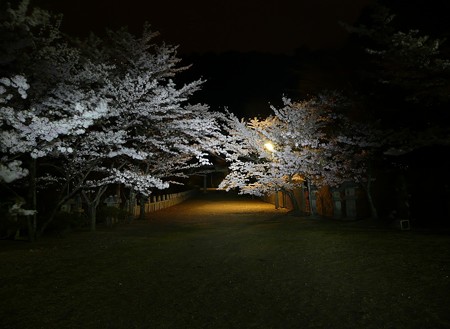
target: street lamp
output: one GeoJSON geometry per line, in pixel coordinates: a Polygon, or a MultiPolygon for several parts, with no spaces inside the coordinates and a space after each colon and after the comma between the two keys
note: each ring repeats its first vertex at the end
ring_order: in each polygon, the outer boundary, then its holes
{"type": "MultiPolygon", "coordinates": [[[[274,157],[274,153],[275,149],[274,146],[271,142],[267,142],[264,144],[264,148],[270,152],[271,152],[271,156],[270,156],[272,168],[273,166],[274,157]]],[[[275,201],[275,209],[279,209],[279,201],[278,190],[275,190],[275,195],[274,193],[275,201]]]]}
{"type": "Polygon", "coordinates": [[[264,144],[264,146],[268,151],[273,152],[274,152],[274,145],[270,142],[268,142],[264,144]]]}

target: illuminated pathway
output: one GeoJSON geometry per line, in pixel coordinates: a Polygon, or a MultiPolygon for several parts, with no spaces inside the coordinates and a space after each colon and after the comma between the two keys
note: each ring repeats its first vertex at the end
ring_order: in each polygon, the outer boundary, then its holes
{"type": "Polygon", "coordinates": [[[248,196],[241,196],[231,193],[213,191],[205,194],[200,194],[195,197],[175,206],[158,211],[147,215],[151,220],[157,220],[176,222],[193,222],[191,223],[210,221],[216,222],[219,221],[252,220],[265,220],[272,219],[284,214],[289,210],[283,209],[275,209],[274,205],[269,203],[264,202],[257,198],[253,198],[248,196]]]}

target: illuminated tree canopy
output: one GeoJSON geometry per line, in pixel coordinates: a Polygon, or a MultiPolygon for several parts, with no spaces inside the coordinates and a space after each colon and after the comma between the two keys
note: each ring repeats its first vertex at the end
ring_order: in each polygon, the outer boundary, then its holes
{"type": "MultiPolygon", "coordinates": [[[[158,35],[145,24],[141,36],[135,36],[123,29],[107,32],[107,36],[102,39],[93,36],[88,40],[73,46],[66,42],[54,24],[50,14],[39,9],[29,12],[26,0],[16,9],[9,9],[1,27],[2,35],[11,36],[2,56],[11,60],[4,62],[3,73],[9,74],[0,80],[1,112],[1,177],[4,182],[23,180],[22,188],[28,184],[44,186],[59,190],[60,194],[54,206],[54,211],[76,193],[82,193],[89,207],[93,229],[95,225],[95,210],[108,185],[120,183],[145,196],[150,195],[154,189],[165,189],[179,177],[186,177],[187,171],[209,163],[207,150],[214,144],[220,129],[217,120],[221,115],[210,111],[206,104],[189,104],[189,98],[204,84],[201,79],[178,87],[173,78],[188,67],[179,67],[175,47],[154,42],[158,35]],[[13,39],[16,31],[22,31],[31,42],[13,54],[8,53],[20,40],[13,39]]],[[[37,205],[29,204],[29,208],[35,209],[37,205]]],[[[53,218],[51,214],[43,227],[53,218]]],[[[17,38],[25,38],[18,34],[17,38]]]]}
{"type": "Polygon", "coordinates": [[[307,182],[316,186],[338,186],[346,181],[363,182],[367,180],[366,167],[369,153],[368,149],[375,148],[378,144],[373,130],[351,122],[344,116],[339,114],[345,103],[339,95],[333,93],[318,96],[305,101],[293,102],[284,98],[284,106],[280,108],[272,107],[273,115],[263,119],[240,120],[230,113],[227,124],[229,136],[224,146],[226,159],[230,164],[230,172],[219,186],[225,190],[238,189],[241,193],[261,196],[278,191],[285,191],[296,206],[292,191],[307,182]]]}

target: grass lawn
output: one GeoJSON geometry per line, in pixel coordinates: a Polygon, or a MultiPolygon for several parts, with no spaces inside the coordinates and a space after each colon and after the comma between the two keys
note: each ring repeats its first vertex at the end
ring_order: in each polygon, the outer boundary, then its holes
{"type": "Polygon", "coordinates": [[[0,240],[0,325],[1,329],[138,328],[365,328],[412,328],[429,329],[450,328],[450,234],[374,228],[359,222],[340,222],[294,217],[281,210],[274,210],[272,205],[249,199],[241,201],[204,196],[177,206],[151,214],[149,220],[120,225],[112,229],[100,229],[96,232],[75,232],[63,238],[45,238],[35,244],[0,240]]]}

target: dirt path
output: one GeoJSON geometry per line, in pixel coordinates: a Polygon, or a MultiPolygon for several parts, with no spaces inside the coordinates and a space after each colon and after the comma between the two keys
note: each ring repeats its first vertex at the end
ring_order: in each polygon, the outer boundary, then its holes
{"type": "Polygon", "coordinates": [[[274,205],[262,201],[257,198],[236,195],[231,193],[219,192],[209,192],[204,194],[200,194],[178,205],[148,214],[149,220],[157,221],[195,223],[210,221],[213,222],[229,221],[236,222],[246,218],[253,220],[264,220],[275,219],[286,214],[288,209],[275,209],[274,205]]]}

